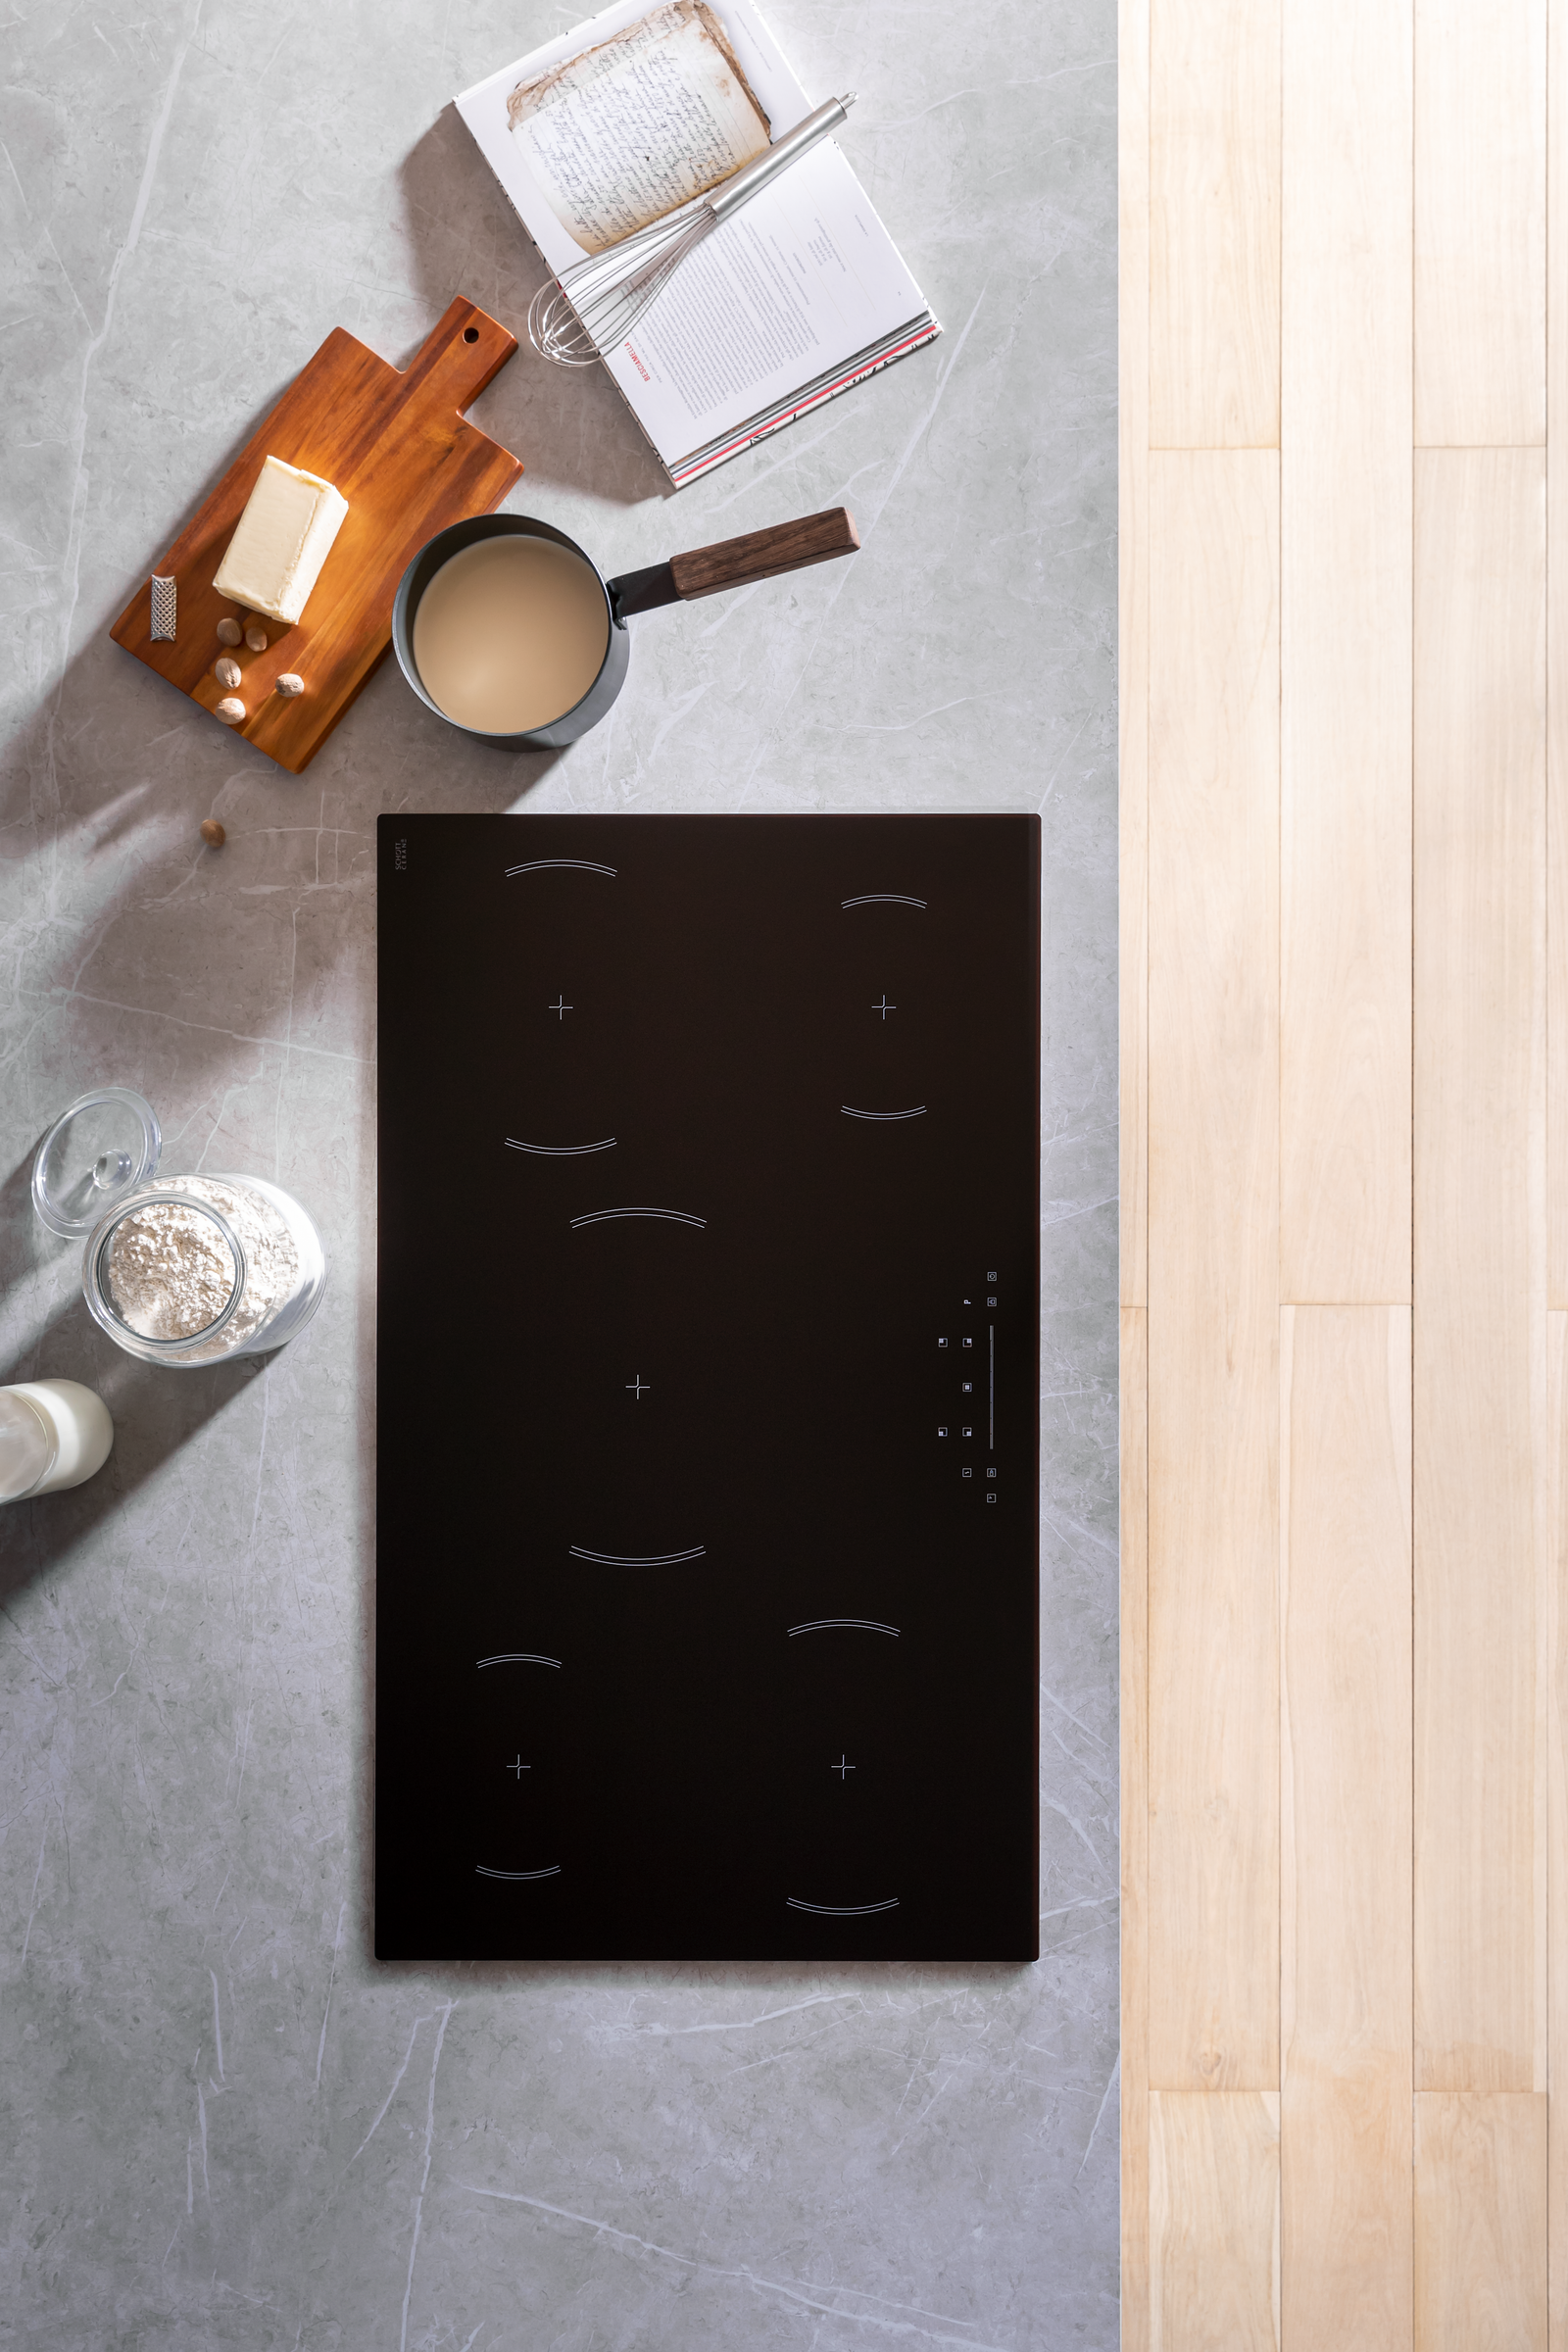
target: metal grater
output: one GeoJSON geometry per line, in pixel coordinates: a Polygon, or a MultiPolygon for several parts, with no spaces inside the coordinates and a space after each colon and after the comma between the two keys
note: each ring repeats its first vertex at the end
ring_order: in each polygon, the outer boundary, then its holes
{"type": "Polygon", "coordinates": [[[175,578],[152,575],[151,583],[152,599],[152,623],[151,636],[154,641],[172,641],[175,638],[177,602],[175,578]]]}

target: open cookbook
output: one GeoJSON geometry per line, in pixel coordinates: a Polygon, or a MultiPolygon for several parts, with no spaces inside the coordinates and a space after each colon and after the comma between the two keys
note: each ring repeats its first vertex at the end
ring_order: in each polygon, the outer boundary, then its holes
{"type": "MultiPolygon", "coordinates": [[[[677,488],[935,337],[941,330],[835,141],[825,138],[749,201],[695,251],[605,365],[677,488]]],[[[467,90],[455,103],[549,269],[556,275],[721,183],[808,116],[812,106],[751,0],[616,0],[614,5],[467,90]]]]}

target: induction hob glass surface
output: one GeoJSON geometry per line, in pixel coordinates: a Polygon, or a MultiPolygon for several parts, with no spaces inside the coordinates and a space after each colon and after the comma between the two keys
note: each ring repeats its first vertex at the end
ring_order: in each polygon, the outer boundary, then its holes
{"type": "Polygon", "coordinates": [[[381,1958],[1033,1958],[1037,1950],[1037,1706],[1039,823],[1030,817],[408,817],[379,820],[380,1150],[375,1946],[381,1958]]]}

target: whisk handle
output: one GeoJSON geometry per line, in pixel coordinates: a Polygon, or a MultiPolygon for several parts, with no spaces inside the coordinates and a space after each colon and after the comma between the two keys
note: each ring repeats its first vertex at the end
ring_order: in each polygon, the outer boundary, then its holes
{"type": "Polygon", "coordinates": [[[828,100],[709,195],[708,201],[717,221],[723,220],[807,151],[847,120],[847,109],[855,102],[853,94],[828,100]]]}

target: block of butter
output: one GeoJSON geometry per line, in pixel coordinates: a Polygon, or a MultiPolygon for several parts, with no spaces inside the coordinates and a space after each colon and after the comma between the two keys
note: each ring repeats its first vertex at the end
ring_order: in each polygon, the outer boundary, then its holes
{"type": "Polygon", "coordinates": [[[299,620],[349,508],[333,484],[269,455],[233,534],[213,585],[220,594],[289,626],[299,620]]]}

